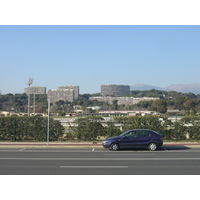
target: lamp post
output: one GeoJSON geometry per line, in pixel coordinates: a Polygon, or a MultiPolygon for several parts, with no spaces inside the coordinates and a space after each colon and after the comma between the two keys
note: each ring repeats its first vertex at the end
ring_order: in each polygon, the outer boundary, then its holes
{"type": "Polygon", "coordinates": [[[30,116],[30,86],[33,82],[34,78],[29,78],[29,80],[27,84],[28,86],[29,84],[28,93],[28,116],[30,116]]]}
{"type": "Polygon", "coordinates": [[[50,99],[48,99],[48,114],[47,127],[47,146],[49,143],[49,133],[50,119],[50,99]]]}
{"type": "Polygon", "coordinates": [[[34,98],[33,111],[35,117],[35,100],[36,88],[34,88],[34,98]]]}

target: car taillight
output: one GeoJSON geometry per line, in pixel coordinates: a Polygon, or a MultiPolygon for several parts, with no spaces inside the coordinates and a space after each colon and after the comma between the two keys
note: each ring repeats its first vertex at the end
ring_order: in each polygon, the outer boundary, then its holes
{"type": "Polygon", "coordinates": [[[161,141],[164,139],[160,138],[160,142],[161,141]]]}

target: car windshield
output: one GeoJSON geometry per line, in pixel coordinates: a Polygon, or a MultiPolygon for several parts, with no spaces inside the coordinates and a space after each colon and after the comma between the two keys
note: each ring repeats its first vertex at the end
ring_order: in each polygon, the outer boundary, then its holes
{"type": "Polygon", "coordinates": [[[129,131],[125,131],[127,132],[124,132],[118,136],[122,136],[121,137],[127,134],[129,131]]]}

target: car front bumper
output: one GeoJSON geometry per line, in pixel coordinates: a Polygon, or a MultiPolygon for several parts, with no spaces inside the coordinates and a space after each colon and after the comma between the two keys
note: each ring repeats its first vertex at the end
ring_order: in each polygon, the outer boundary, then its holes
{"type": "Polygon", "coordinates": [[[110,148],[110,146],[111,142],[107,141],[103,141],[102,144],[103,147],[106,148],[110,148]]]}

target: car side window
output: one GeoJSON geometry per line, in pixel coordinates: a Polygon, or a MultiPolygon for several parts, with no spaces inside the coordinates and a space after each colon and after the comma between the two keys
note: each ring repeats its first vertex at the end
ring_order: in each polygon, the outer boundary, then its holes
{"type": "Polygon", "coordinates": [[[150,136],[149,132],[143,131],[138,131],[138,136],[139,138],[143,138],[150,137],[150,136]]]}
{"type": "Polygon", "coordinates": [[[129,138],[133,138],[136,137],[136,131],[130,131],[130,132],[125,135],[125,136],[129,138]]]}

